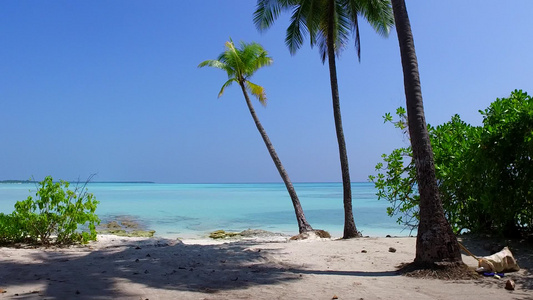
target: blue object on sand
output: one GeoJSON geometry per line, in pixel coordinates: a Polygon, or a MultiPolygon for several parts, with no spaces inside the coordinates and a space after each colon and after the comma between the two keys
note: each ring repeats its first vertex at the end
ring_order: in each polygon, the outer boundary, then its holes
{"type": "Polygon", "coordinates": [[[483,275],[486,276],[492,276],[497,275],[501,277],[504,277],[504,273],[487,272],[486,272],[484,272],[483,275]]]}

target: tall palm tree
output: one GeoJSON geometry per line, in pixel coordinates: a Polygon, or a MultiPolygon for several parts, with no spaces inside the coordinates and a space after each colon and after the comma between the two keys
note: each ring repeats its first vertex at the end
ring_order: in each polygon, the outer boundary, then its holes
{"type": "Polygon", "coordinates": [[[334,117],[340,160],[343,184],[344,228],[343,238],[353,238],[361,235],[357,230],[353,216],[351,186],[348,158],[342,124],[335,55],[339,55],[350,39],[350,34],[355,35],[355,45],[360,59],[360,42],[358,16],[361,15],[366,18],[374,29],[383,36],[387,36],[393,23],[392,11],[389,0],[258,0],[256,10],[254,14],[254,22],[259,30],[263,31],[271,27],[281,12],[287,10],[292,11],[291,22],[287,30],[285,41],[292,55],[302,46],[304,34],[309,33],[311,47],[318,45],[323,64],[328,59],[334,117]]]}
{"type": "Polygon", "coordinates": [[[227,72],[228,79],[223,85],[217,97],[221,97],[225,89],[233,83],[237,83],[241,88],[247,105],[257,128],[260,133],[265,144],[284,183],[291,198],[294,207],[300,234],[314,230],[307,221],[304,214],[298,197],[289,177],[280,160],[265,130],[261,124],[257,116],[249,97],[248,92],[257,97],[262,105],[266,105],[266,96],[264,88],[249,81],[253,74],[262,67],[272,64],[272,59],[259,43],[248,43],[241,42],[240,48],[236,48],[232,40],[225,43],[226,50],[220,54],[217,60],[207,60],[199,64],[199,67],[208,66],[218,68],[227,72]]]}
{"type": "Polygon", "coordinates": [[[415,263],[422,265],[438,262],[462,262],[458,243],[450,225],[445,218],[436,180],[433,153],[427,129],[424,113],[423,102],[415,47],[409,20],[404,0],[392,0],[394,15],[401,54],[409,129],[410,137],[417,174],[418,189],[420,194],[419,214],[420,220],[418,228],[415,263]]]}

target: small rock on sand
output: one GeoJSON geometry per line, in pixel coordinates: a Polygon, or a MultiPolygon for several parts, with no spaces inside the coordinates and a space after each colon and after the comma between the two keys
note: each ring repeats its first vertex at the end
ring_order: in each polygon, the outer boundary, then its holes
{"type": "Polygon", "coordinates": [[[509,281],[508,279],[505,285],[505,289],[510,290],[515,290],[515,282],[513,280],[509,279],[509,281]]]}

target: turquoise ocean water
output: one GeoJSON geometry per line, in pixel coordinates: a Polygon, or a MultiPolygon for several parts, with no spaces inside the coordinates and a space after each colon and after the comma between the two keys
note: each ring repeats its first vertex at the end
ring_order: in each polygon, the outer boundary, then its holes
{"type": "MultiPolygon", "coordinates": [[[[298,230],[292,204],[284,185],[279,183],[241,184],[161,184],[139,183],[91,183],[87,187],[100,203],[96,212],[104,221],[112,219],[117,216],[130,216],[140,221],[149,229],[156,230],[156,236],[172,238],[178,237],[187,238],[199,238],[214,230],[223,229],[227,231],[240,231],[250,228],[292,234],[296,234],[298,230]]],[[[343,226],[342,183],[296,183],[294,185],[309,223],[316,229],[325,229],[337,237],[342,236],[343,226]]],[[[386,213],[387,201],[377,199],[373,183],[352,183],[354,214],[357,228],[365,235],[374,236],[396,235],[401,236],[409,235],[409,231],[394,222],[396,218],[389,217],[386,213]]],[[[35,184],[0,184],[0,212],[10,213],[16,201],[23,200],[35,193],[35,184]]]]}

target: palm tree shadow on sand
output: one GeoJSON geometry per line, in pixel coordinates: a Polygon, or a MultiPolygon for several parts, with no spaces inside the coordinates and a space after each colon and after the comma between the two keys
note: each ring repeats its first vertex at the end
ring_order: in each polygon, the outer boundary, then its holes
{"type": "Polygon", "coordinates": [[[140,297],[140,295],[149,294],[155,289],[161,294],[182,291],[205,293],[215,293],[230,290],[237,290],[259,285],[271,285],[299,280],[302,274],[342,275],[357,276],[395,276],[396,272],[346,272],[311,270],[270,259],[279,249],[258,249],[254,243],[236,243],[216,245],[190,245],[180,244],[170,245],[163,241],[152,241],[151,243],[129,242],[97,250],[81,248],[79,253],[56,251],[37,251],[31,254],[33,262],[41,262],[37,265],[10,261],[0,263],[0,276],[3,287],[32,285],[44,287],[37,290],[11,291],[26,299],[40,299],[48,297],[62,299],[74,297],[79,299],[140,297]]]}
{"type": "MultiPolygon", "coordinates": [[[[395,270],[377,271],[319,269],[282,260],[284,248],[251,242],[242,242],[214,245],[187,245],[173,241],[152,239],[143,241],[128,241],[117,237],[115,242],[101,249],[80,248],[68,249],[68,251],[48,249],[32,251],[26,254],[14,249],[4,252],[10,254],[0,259],[0,272],[1,288],[7,290],[3,297],[21,299],[139,299],[166,298],[187,297],[217,293],[221,296],[230,291],[295,282],[310,275],[320,276],[387,277],[399,276],[395,270]],[[28,255],[32,262],[21,262],[21,255],[28,255]],[[194,294],[180,294],[189,292],[194,294]]],[[[533,289],[530,281],[531,251],[517,251],[516,255],[525,273],[516,280],[520,290],[529,291],[533,289]]],[[[478,284],[488,284],[486,280],[480,280],[478,284]]]]}
{"type": "Polygon", "coordinates": [[[24,264],[13,262],[1,262],[0,266],[3,279],[2,286],[7,287],[13,285],[20,286],[28,284],[44,283],[46,290],[32,291],[35,295],[64,299],[70,295],[77,298],[112,298],[134,296],[138,297],[137,293],[131,294],[124,292],[124,286],[120,284],[129,282],[156,289],[213,293],[223,290],[242,289],[255,285],[273,284],[297,279],[298,275],[291,273],[283,266],[270,263],[264,254],[259,251],[250,249],[248,244],[194,245],[157,243],[152,245],[133,242],[126,245],[111,247],[106,249],[94,250],[85,255],[81,256],[54,251],[40,251],[32,254],[33,261],[43,261],[37,267],[33,264],[24,264]]]}

